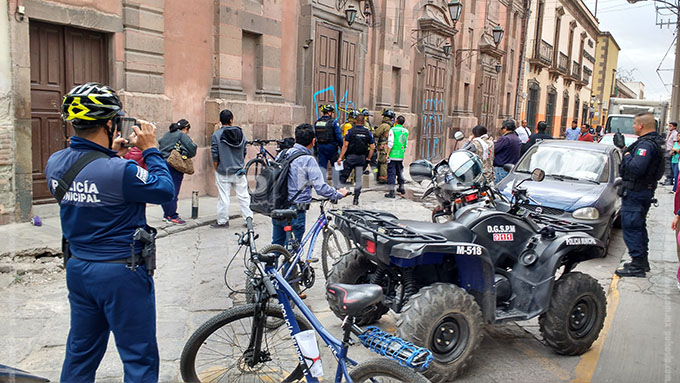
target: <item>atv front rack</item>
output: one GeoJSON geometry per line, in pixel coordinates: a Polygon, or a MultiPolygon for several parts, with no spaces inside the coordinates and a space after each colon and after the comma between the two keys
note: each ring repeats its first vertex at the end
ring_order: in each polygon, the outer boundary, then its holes
{"type": "Polygon", "coordinates": [[[589,232],[593,230],[592,226],[586,224],[560,219],[556,218],[548,215],[535,213],[529,213],[530,218],[538,224],[546,226],[550,226],[556,230],[561,232],[584,231],[589,232]]]}
{"type": "Polygon", "coordinates": [[[335,216],[338,221],[345,223],[350,228],[357,227],[370,232],[379,237],[392,241],[411,243],[418,243],[447,242],[445,237],[437,234],[421,233],[415,231],[407,226],[393,222],[391,219],[397,220],[398,218],[391,214],[382,212],[351,209],[342,210],[334,209],[328,212],[335,216]]]}

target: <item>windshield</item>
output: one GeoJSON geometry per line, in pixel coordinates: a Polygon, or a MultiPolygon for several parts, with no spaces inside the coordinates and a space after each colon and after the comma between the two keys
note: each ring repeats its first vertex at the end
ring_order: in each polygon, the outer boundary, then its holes
{"type": "Polygon", "coordinates": [[[603,153],[596,152],[574,148],[564,148],[551,146],[541,145],[532,147],[516,167],[515,171],[530,173],[535,169],[539,168],[545,171],[546,176],[565,176],[565,178],[575,178],[581,180],[598,181],[603,181],[600,177],[603,170],[608,160],[607,156],[603,153]]]}
{"type": "MultiPolygon", "coordinates": [[[[598,142],[602,144],[613,145],[613,135],[606,135],[602,137],[602,139],[598,142]]],[[[628,136],[624,136],[625,146],[629,146],[637,140],[637,138],[636,137],[628,136]]]]}
{"type": "Polygon", "coordinates": [[[623,134],[635,134],[633,126],[634,116],[612,116],[607,119],[606,128],[606,133],[615,133],[619,131],[623,134]]]}

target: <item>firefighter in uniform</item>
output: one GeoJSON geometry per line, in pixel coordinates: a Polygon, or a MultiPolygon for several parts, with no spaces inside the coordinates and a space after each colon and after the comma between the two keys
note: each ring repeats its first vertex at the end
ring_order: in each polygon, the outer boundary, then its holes
{"type": "MultiPolygon", "coordinates": [[[[316,151],[318,155],[318,163],[323,175],[326,175],[329,161],[332,164],[337,161],[339,148],[342,146],[342,137],[339,124],[333,116],[335,109],[333,105],[328,104],[320,107],[322,115],[314,124],[314,129],[316,140],[316,151]]],[[[337,171],[332,167],[333,183],[336,188],[338,183],[337,171]]]]}
{"type": "Polygon", "coordinates": [[[378,183],[387,183],[387,157],[389,150],[387,144],[389,133],[393,125],[394,119],[396,116],[394,111],[387,109],[382,111],[382,123],[375,130],[374,137],[377,141],[378,159],[379,172],[378,173],[378,183]]]}
{"type": "MultiPolygon", "coordinates": [[[[655,130],[655,120],[652,113],[642,113],[635,116],[634,129],[639,139],[624,151],[624,155],[620,167],[620,172],[623,182],[619,192],[622,198],[621,217],[623,237],[632,260],[616,270],[616,274],[621,277],[645,277],[646,272],[650,270],[648,259],[648,235],[646,225],[646,216],[653,199],[658,180],[664,175],[664,140],[655,130]]],[[[617,146],[623,147],[623,137],[618,133],[617,146]]]]}
{"type": "Polygon", "coordinates": [[[346,135],[348,131],[352,128],[356,118],[359,112],[351,109],[351,110],[347,111],[347,119],[345,124],[343,124],[342,129],[342,134],[343,140],[346,135]]]}
{"type": "MultiPolygon", "coordinates": [[[[371,114],[367,108],[363,108],[360,112],[364,117],[364,125],[369,131],[374,136],[375,127],[371,125],[370,120],[371,114]]],[[[374,151],[371,157],[369,162],[371,167],[371,172],[373,172],[375,177],[376,183],[378,179],[378,170],[377,151],[374,151]]],[[[364,167],[364,174],[369,174],[368,170],[364,167]]]]}
{"type": "Polygon", "coordinates": [[[343,169],[340,175],[340,180],[341,184],[346,184],[351,171],[355,170],[355,184],[353,204],[358,205],[359,198],[362,186],[362,176],[363,170],[373,154],[375,148],[375,144],[373,136],[369,130],[364,126],[364,115],[360,113],[357,117],[353,128],[349,130],[345,138],[338,161],[339,165],[344,159],[343,169]]]}
{"type": "Polygon", "coordinates": [[[122,158],[128,149],[123,146],[127,139],[116,136],[118,116],[122,107],[120,99],[110,87],[88,82],[72,89],[62,100],[62,119],[71,122],[75,131],[69,147],[50,156],[45,171],[50,191],[60,203],[60,214],[66,266],[66,281],[70,306],[70,327],[60,382],[93,382],[98,366],[106,351],[110,332],[114,333],[117,349],[123,363],[125,382],[157,382],[159,375],[159,354],[157,344],[154,284],[152,275],[156,260],[146,256],[155,253],[155,231],[146,225],[145,207],[147,203],[160,204],[174,199],[174,185],[165,161],[156,147],[155,126],[139,121],[128,141],[141,150],[148,172],[133,161],[122,158]]]}

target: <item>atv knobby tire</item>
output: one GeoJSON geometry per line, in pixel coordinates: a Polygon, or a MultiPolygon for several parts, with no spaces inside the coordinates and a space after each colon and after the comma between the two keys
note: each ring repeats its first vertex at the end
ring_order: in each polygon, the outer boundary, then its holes
{"type": "Polygon", "coordinates": [[[570,272],[563,275],[555,282],[550,303],[549,309],[539,317],[540,331],[545,341],[556,353],[566,355],[580,355],[587,351],[598,337],[603,326],[606,315],[606,297],[604,291],[596,279],[590,276],[579,272],[570,272]]]}
{"type": "Polygon", "coordinates": [[[422,288],[410,298],[406,306],[402,309],[400,317],[397,323],[397,335],[403,339],[410,341],[419,346],[428,348],[433,352],[434,360],[423,374],[434,383],[453,381],[467,365],[472,354],[481,342],[483,322],[482,313],[474,298],[463,289],[453,284],[441,283],[436,283],[422,288]]]}
{"type": "MultiPolygon", "coordinates": [[[[343,255],[333,267],[327,280],[327,285],[333,283],[356,284],[361,284],[370,283],[371,275],[377,270],[377,265],[370,261],[368,257],[360,251],[355,249],[343,255]]],[[[367,308],[361,316],[355,318],[357,324],[361,326],[371,324],[380,319],[383,315],[389,311],[389,308],[382,303],[378,303],[367,308]]],[[[338,318],[344,319],[337,306],[337,301],[327,296],[327,300],[331,309],[338,318]]]]}

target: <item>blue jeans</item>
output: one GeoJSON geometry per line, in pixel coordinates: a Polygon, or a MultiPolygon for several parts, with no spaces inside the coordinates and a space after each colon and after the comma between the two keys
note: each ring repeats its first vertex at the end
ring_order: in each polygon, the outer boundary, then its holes
{"type": "Polygon", "coordinates": [[[639,257],[643,257],[648,255],[648,234],[646,224],[646,217],[650,207],[653,194],[651,190],[636,191],[626,190],[622,198],[621,215],[621,220],[623,236],[624,241],[632,258],[639,257]]]}
{"type": "Polygon", "coordinates": [[[498,167],[494,166],[494,170],[495,182],[497,184],[504,178],[508,175],[508,172],[504,169],[502,167],[498,167]]]}
{"type": "Polygon", "coordinates": [[[178,196],[183,178],[184,174],[175,169],[168,164],[167,166],[171,175],[175,189],[175,194],[173,200],[160,205],[163,210],[163,214],[164,218],[169,218],[171,219],[178,218],[177,207],[178,196]]]}
{"type": "Polygon", "coordinates": [[[680,163],[671,163],[671,177],[673,184],[673,191],[675,192],[676,190],[678,178],[679,164],[680,163]]]}
{"type": "Polygon", "coordinates": [[[153,278],[148,275],[144,266],[140,266],[133,272],[124,264],[92,262],[71,258],[66,266],[66,280],[71,313],[70,318],[70,328],[66,344],[66,354],[61,374],[60,382],[94,382],[96,371],[106,351],[110,331],[114,334],[117,348],[124,367],[124,382],[158,382],[159,368],[159,355],[156,338],[155,292],[153,278]]]}
{"type": "MultiPolygon", "coordinates": [[[[285,247],[288,245],[288,233],[284,231],[284,227],[288,225],[288,222],[281,220],[276,220],[272,219],[273,228],[272,235],[272,243],[281,245],[285,247]]],[[[305,231],[306,211],[298,211],[297,217],[292,220],[291,224],[295,237],[298,242],[302,241],[305,231]]]]}
{"type": "Polygon", "coordinates": [[[337,160],[339,155],[338,151],[338,147],[334,145],[324,144],[322,145],[318,145],[318,163],[322,173],[324,176],[324,180],[327,175],[327,171],[328,163],[330,162],[331,169],[332,173],[333,185],[334,187],[338,187],[339,181],[339,177],[338,173],[335,169],[334,165],[337,160]]]}

